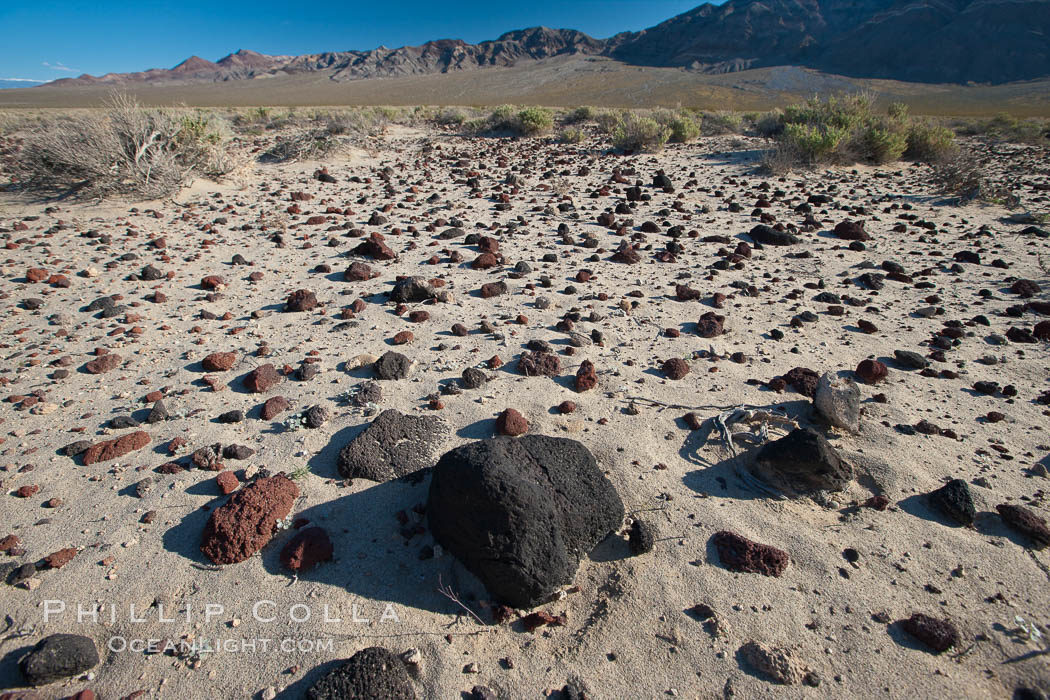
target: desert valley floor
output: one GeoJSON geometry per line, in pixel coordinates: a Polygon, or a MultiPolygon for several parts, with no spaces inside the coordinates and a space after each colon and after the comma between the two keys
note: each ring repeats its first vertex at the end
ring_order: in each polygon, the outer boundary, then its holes
{"type": "MultiPolygon", "coordinates": [[[[374,645],[403,655],[418,698],[460,698],[482,685],[500,698],[1013,697],[1019,688],[1050,692],[1047,644],[1037,631],[1050,623],[1050,573],[1045,524],[1018,530],[996,508],[1004,503],[1047,517],[1050,380],[1047,225],[1009,220],[1012,210],[986,204],[951,205],[932,189],[926,165],[855,166],[764,177],[754,172],[763,140],[731,135],[629,156],[539,140],[466,138],[441,130],[392,127],[375,147],[312,163],[256,166],[222,185],[200,181],[173,200],[141,203],[34,202],[2,194],[0,421],[0,569],[9,585],[0,585],[0,687],[22,687],[18,660],[46,634],[77,633],[93,638],[102,662],[84,676],[38,688],[39,697],[59,699],[89,688],[102,698],[300,697],[341,660],[374,645]],[[427,418],[412,444],[378,448],[425,454],[428,467],[452,447],[514,431],[568,438],[586,445],[622,500],[629,520],[587,555],[563,596],[506,618],[478,580],[434,541],[427,522],[429,469],[381,482],[341,474],[338,454],[387,409],[427,418]],[[824,436],[853,473],[843,489],[785,497],[753,473],[755,445],[737,441],[735,457],[711,419],[736,407],[783,414],[824,436]],[[299,492],[289,515],[259,555],[220,567],[201,552],[202,532],[228,490],[283,471],[299,492]],[[112,650],[114,640],[298,640],[291,650],[150,653],[112,650]],[[858,429],[826,426],[810,399],[823,373],[860,390],[858,429]],[[772,575],[735,570],[720,558],[714,535],[726,530],[787,553],[772,575]],[[332,558],[294,576],[280,554],[299,529],[323,527],[334,546],[332,558]],[[977,510],[971,526],[958,525],[927,496],[953,478],[964,480],[977,510]],[[938,654],[901,624],[916,613],[950,621],[959,633],[953,648],[938,654]],[[652,550],[637,555],[624,534],[635,519],[656,533],[652,550]],[[76,610],[102,604],[103,615],[78,621],[76,610]],[[66,603],[45,622],[45,600],[66,603]],[[773,652],[755,664],[752,641],[773,652]]],[[[1046,210],[1050,189],[1046,152],[1019,149],[1002,160],[1000,175],[1020,180],[1021,209],[1046,210]]],[[[775,421],[764,425],[774,441],[791,428],[775,421]]]]}

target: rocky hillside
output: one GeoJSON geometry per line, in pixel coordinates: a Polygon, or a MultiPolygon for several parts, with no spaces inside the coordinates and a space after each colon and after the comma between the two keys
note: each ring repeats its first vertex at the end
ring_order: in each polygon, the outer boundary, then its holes
{"type": "Polygon", "coordinates": [[[644,31],[622,33],[607,39],[596,39],[578,31],[540,27],[505,33],[497,39],[474,44],[448,39],[394,49],[383,47],[366,51],[338,51],[298,56],[269,56],[243,49],[214,63],[194,56],[171,69],[154,69],[137,73],[90,76],[55,81],[52,85],[182,84],[250,79],[284,74],[321,73],[336,81],[506,67],[553,57],[576,54],[608,56],[632,65],[679,67],[707,73],[723,73],[768,66],[797,65],[852,77],[893,79],[918,82],[1001,83],[1050,76],[1050,0],[731,0],[721,5],[705,4],[644,31]]]}

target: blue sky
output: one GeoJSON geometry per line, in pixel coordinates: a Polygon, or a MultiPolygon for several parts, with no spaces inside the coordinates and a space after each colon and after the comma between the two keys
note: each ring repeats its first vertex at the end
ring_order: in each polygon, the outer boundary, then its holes
{"type": "Polygon", "coordinates": [[[0,48],[0,79],[50,80],[87,73],[126,72],[158,67],[169,68],[193,54],[213,61],[242,47],[270,54],[301,54],[332,50],[363,49],[419,44],[431,39],[458,38],[473,42],[495,38],[505,31],[539,25],[578,29],[598,38],[649,27],[701,4],[701,0],[529,0],[502,2],[498,0],[310,0],[297,2],[286,0],[184,0],[176,2],[94,0],[90,2],[39,0],[0,0],[0,27],[5,29],[0,48]]]}

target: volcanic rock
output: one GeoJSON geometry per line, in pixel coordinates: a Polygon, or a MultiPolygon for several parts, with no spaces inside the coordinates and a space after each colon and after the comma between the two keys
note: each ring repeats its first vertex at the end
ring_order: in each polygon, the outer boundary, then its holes
{"type": "Polygon", "coordinates": [[[797,428],[786,436],[763,446],[756,455],[755,470],[764,478],[778,486],[786,486],[788,490],[798,493],[809,493],[820,490],[838,491],[844,489],[854,477],[852,467],[841,459],[835,450],[821,434],[809,428],[797,428]]]}
{"type": "Polygon", "coordinates": [[[320,678],[306,693],[307,700],[369,700],[373,699],[394,700],[415,700],[416,695],[404,664],[396,655],[381,647],[371,647],[358,652],[347,661],[320,678]]]}
{"type": "Polygon", "coordinates": [[[82,674],[97,666],[101,660],[93,640],[86,636],[71,634],[52,634],[39,641],[30,653],[19,662],[19,667],[28,684],[36,686],[43,685],[82,674]]]}
{"type": "Polygon", "coordinates": [[[497,438],[466,444],[445,454],[434,468],[427,510],[433,537],[482,581],[494,599],[513,607],[531,608],[549,598],[559,587],[572,582],[581,557],[621,524],[625,507],[610,482],[603,476],[589,450],[574,440],[529,434],[517,439],[497,438]]]}
{"type": "Polygon", "coordinates": [[[722,564],[731,571],[762,574],[766,576],[779,577],[790,563],[789,555],[784,551],[772,546],[752,541],[738,534],[728,531],[718,531],[712,538],[722,564]]]}
{"type": "Polygon", "coordinates": [[[230,564],[243,561],[259,550],[269,542],[278,521],[284,519],[290,512],[299,494],[299,488],[284,473],[271,477],[261,478],[235,493],[227,503],[212,512],[211,516],[203,531],[200,549],[215,564],[230,564]]]}
{"type": "Polygon", "coordinates": [[[448,437],[449,429],[443,421],[435,417],[406,415],[394,409],[388,409],[379,414],[371,424],[340,451],[338,458],[338,467],[340,474],[347,478],[362,478],[378,482],[382,482],[401,477],[432,465],[437,452],[448,437]]]}

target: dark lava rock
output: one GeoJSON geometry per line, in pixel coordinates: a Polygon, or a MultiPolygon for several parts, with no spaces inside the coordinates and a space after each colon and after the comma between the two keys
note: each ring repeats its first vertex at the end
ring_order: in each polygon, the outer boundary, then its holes
{"type": "Polygon", "coordinates": [[[245,415],[243,411],[239,410],[233,410],[223,413],[216,418],[218,422],[227,424],[240,423],[245,419],[245,415]]]}
{"type": "Polygon", "coordinates": [[[319,405],[315,405],[308,409],[304,416],[306,428],[315,429],[322,427],[328,421],[330,414],[327,408],[319,405]]]}
{"type": "Polygon", "coordinates": [[[718,531],[712,538],[722,564],[731,571],[757,573],[767,576],[779,577],[786,568],[790,561],[789,555],[784,551],[769,545],[758,543],[730,531],[718,531]]]}
{"type": "Polygon", "coordinates": [[[647,521],[636,519],[629,528],[628,533],[628,545],[633,555],[639,555],[647,553],[651,551],[655,544],[655,529],[653,525],[647,521]]]}
{"type": "Polygon", "coordinates": [[[1050,528],[1048,528],[1046,520],[1037,516],[1035,512],[1023,506],[1010,504],[1000,504],[995,507],[1005,522],[1019,532],[1028,536],[1033,540],[1037,542],[1040,547],[1050,545],[1050,528]]]}
{"type": "Polygon", "coordinates": [[[237,444],[233,444],[224,447],[222,453],[223,458],[234,460],[244,460],[249,458],[256,453],[254,450],[246,446],[237,444]]]}
{"type": "Polygon", "coordinates": [[[888,373],[888,369],[885,364],[877,360],[865,359],[860,362],[856,368],[855,373],[860,380],[867,384],[876,384],[886,379],[888,373]]]}
{"type": "Polygon", "coordinates": [[[610,258],[612,261],[627,264],[635,264],[641,261],[641,257],[635,247],[629,244],[625,239],[610,258]]]}
{"type": "Polygon", "coordinates": [[[401,303],[409,303],[425,301],[436,297],[437,293],[433,286],[428,283],[421,277],[410,277],[396,282],[388,297],[393,301],[401,303]]]}
{"type": "Polygon", "coordinates": [[[401,477],[432,465],[437,450],[441,447],[448,436],[448,428],[442,420],[432,416],[417,416],[405,415],[394,409],[389,409],[379,414],[371,424],[340,451],[338,458],[338,469],[345,478],[362,478],[378,482],[382,482],[401,477]]]}
{"type": "Polygon", "coordinates": [[[147,424],[154,424],[165,421],[169,418],[169,414],[162,400],[158,400],[153,405],[146,419],[147,424]]]}
{"type": "Polygon", "coordinates": [[[560,359],[555,355],[548,352],[540,352],[526,351],[519,357],[518,370],[527,376],[545,376],[552,377],[557,376],[560,371],[560,359]]]}
{"type": "Polygon", "coordinates": [[[815,397],[820,378],[817,372],[808,368],[800,367],[796,367],[791,370],[782,377],[785,382],[792,387],[799,393],[811,398],[815,397]]]}
{"type": "Polygon", "coordinates": [[[894,356],[897,362],[905,367],[913,369],[924,369],[929,366],[930,362],[920,354],[912,351],[904,350],[894,350],[894,356]]]}
{"type": "Polygon", "coordinates": [[[488,376],[482,371],[473,367],[468,367],[463,372],[461,378],[461,382],[466,389],[477,389],[484,385],[488,380],[488,376]]]}
{"type": "Polygon", "coordinates": [[[466,444],[445,454],[434,468],[427,510],[433,537],[483,582],[491,595],[500,602],[517,608],[530,608],[547,600],[559,587],[572,582],[581,558],[610,533],[619,528],[624,516],[624,504],[585,446],[574,440],[529,434],[519,439],[497,438],[466,444]]]}
{"type": "Polygon", "coordinates": [[[943,652],[957,644],[959,640],[959,633],[953,624],[947,620],[935,618],[921,613],[915,613],[909,619],[901,621],[901,625],[904,630],[936,652],[943,652]]]}
{"type": "Polygon", "coordinates": [[[398,380],[407,377],[411,368],[411,362],[407,356],[393,351],[387,351],[374,363],[373,367],[376,377],[382,380],[398,380]]]}
{"type": "Polygon", "coordinates": [[[211,516],[203,531],[200,549],[215,564],[231,564],[246,560],[270,541],[277,521],[284,519],[290,512],[299,494],[299,488],[284,473],[271,477],[261,478],[235,493],[227,503],[212,512],[211,516]]]}
{"type": "Polygon", "coordinates": [[[795,492],[806,493],[818,490],[840,490],[846,487],[853,478],[852,467],[840,458],[835,450],[821,434],[809,428],[797,428],[784,437],[763,446],[756,456],[755,467],[763,477],[778,485],[785,485],[795,492]]]}
{"type": "Polygon", "coordinates": [[[283,547],[280,556],[282,564],[287,568],[296,572],[306,571],[319,563],[332,560],[334,551],[333,545],[327,533],[323,528],[314,526],[302,529],[283,547]]]}
{"type": "Polygon", "coordinates": [[[75,457],[81,454],[91,447],[92,443],[86,440],[79,440],[64,446],[58,451],[65,456],[75,457]]]}
{"type": "Polygon", "coordinates": [[[243,385],[252,393],[264,393],[283,380],[283,378],[279,373],[273,364],[265,364],[256,368],[243,378],[243,385]]]}
{"type": "Polygon", "coordinates": [[[780,231],[774,228],[764,224],[758,224],[749,232],[749,236],[757,243],[765,245],[780,246],[800,244],[799,238],[785,231],[780,231]]]}
{"type": "Polygon", "coordinates": [[[40,640],[29,654],[20,661],[19,668],[30,685],[38,686],[79,675],[88,671],[100,663],[100,658],[93,640],[86,636],[71,634],[53,634],[40,640]]]}
{"type": "Polygon", "coordinates": [[[940,488],[932,492],[928,496],[930,503],[942,513],[953,521],[965,526],[972,525],[976,516],[976,511],[972,496],[967,482],[961,479],[953,479],[940,488]]]}
{"type": "Polygon", "coordinates": [[[1041,291],[1040,286],[1035,281],[1024,279],[1019,279],[1014,282],[1010,289],[1013,293],[1025,298],[1030,298],[1038,295],[1041,291]]]}
{"type": "Polygon", "coordinates": [[[345,662],[318,680],[306,693],[307,700],[415,700],[416,695],[404,664],[396,655],[381,647],[371,647],[358,652],[345,662]]]}

